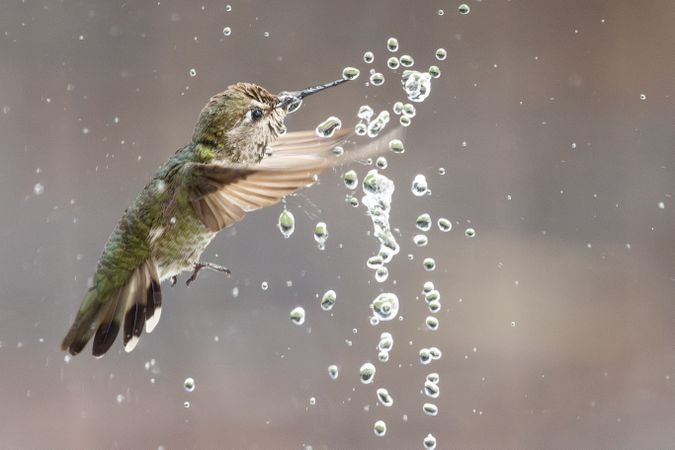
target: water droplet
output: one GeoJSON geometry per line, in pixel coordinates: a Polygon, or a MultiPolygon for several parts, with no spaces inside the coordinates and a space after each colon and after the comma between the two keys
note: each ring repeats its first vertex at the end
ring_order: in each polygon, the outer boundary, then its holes
{"type": "Polygon", "coordinates": [[[439,9],[438,11],[438,15],[441,16],[445,15],[444,14],[444,10],[443,9],[439,9]]]}
{"type": "Polygon", "coordinates": [[[232,31],[230,27],[224,27],[222,31],[223,35],[227,37],[228,36],[230,36],[232,31]]]}
{"type": "Polygon", "coordinates": [[[414,195],[418,197],[422,196],[426,194],[428,189],[427,178],[422,174],[417,174],[414,178],[412,185],[411,190],[414,195]]]}
{"type": "Polygon", "coordinates": [[[425,365],[429,364],[431,361],[431,354],[428,348],[422,348],[419,352],[419,358],[421,363],[425,365]]]}
{"type": "Polygon", "coordinates": [[[380,169],[386,169],[388,165],[387,159],[385,157],[381,156],[376,159],[376,166],[380,169]]]}
{"type": "Polygon", "coordinates": [[[305,309],[299,306],[293,309],[290,313],[290,318],[293,323],[297,325],[302,325],[305,321],[305,309]]]}
{"type": "Polygon", "coordinates": [[[399,252],[400,248],[389,226],[389,215],[391,208],[391,201],[394,190],[394,182],[374,169],[367,173],[362,183],[362,187],[365,194],[362,198],[362,202],[366,207],[373,223],[373,233],[377,238],[380,243],[380,249],[378,254],[382,259],[382,264],[387,263],[399,252]]]}
{"type": "Polygon", "coordinates": [[[368,51],[364,53],[363,58],[364,62],[368,64],[372,63],[374,60],[374,55],[372,51],[368,51]]]}
{"type": "Polygon", "coordinates": [[[184,380],[184,387],[187,392],[193,392],[195,388],[195,382],[193,378],[189,377],[184,380]]]}
{"type": "Polygon", "coordinates": [[[389,272],[387,267],[383,266],[376,269],[375,278],[377,282],[381,283],[387,280],[389,275],[389,272]]]}
{"type": "Polygon", "coordinates": [[[312,406],[314,406],[316,403],[316,398],[314,397],[310,397],[309,401],[309,405],[312,406]]]}
{"type": "Polygon", "coordinates": [[[232,6],[229,4],[228,3],[225,7],[225,11],[228,12],[230,12],[232,10],[232,6]]]}
{"type": "Polygon", "coordinates": [[[351,190],[355,189],[358,185],[358,178],[357,173],[353,170],[349,170],[349,171],[345,173],[343,177],[344,183],[347,188],[351,190]]]}
{"type": "Polygon", "coordinates": [[[390,37],[387,41],[387,47],[390,52],[394,52],[398,51],[399,47],[399,45],[398,40],[394,37],[390,37]]]}
{"type": "Polygon", "coordinates": [[[295,227],[295,220],[293,215],[289,210],[284,209],[281,213],[279,217],[277,226],[280,231],[285,238],[289,238],[293,234],[295,227]]]}
{"type": "Polygon", "coordinates": [[[400,101],[396,101],[398,102],[395,102],[392,108],[393,112],[397,115],[400,115],[402,112],[403,107],[403,103],[400,101]]]}
{"type": "Polygon", "coordinates": [[[197,73],[196,70],[197,69],[191,68],[189,71],[189,76],[191,77],[195,77],[197,73]]]}
{"type": "Polygon", "coordinates": [[[452,225],[451,221],[446,218],[439,218],[437,222],[438,228],[443,232],[448,232],[452,229],[452,225]]]}
{"type": "Polygon", "coordinates": [[[440,377],[438,373],[429,373],[426,378],[427,381],[434,384],[438,384],[440,379],[440,377]]]}
{"type": "Polygon", "coordinates": [[[335,380],[338,378],[339,374],[339,370],[337,365],[330,365],[328,368],[328,373],[331,379],[335,380]]]}
{"type": "Polygon", "coordinates": [[[640,94],[639,98],[644,101],[647,98],[645,94],[640,94]]]}
{"type": "Polygon", "coordinates": [[[436,347],[430,347],[429,350],[429,354],[430,352],[431,359],[436,360],[440,359],[442,356],[441,350],[436,347]]]}
{"type": "Polygon", "coordinates": [[[41,183],[36,183],[33,188],[33,193],[37,196],[38,196],[43,194],[45,189],[43,184],[41,183]]]}
{"type": "Polygon", "coordinates": [[[440,301],[440,292],[437,290],[432,288],[432,290],[428,291],[425,295],[425,300],[428,304],[434,301],[440,301]]]}
{"type": "Polygon", "coordinates": [[[420,215],[419,215],[416,220],[416,227],[420,230],[425,232],[430,230],[431,228],[431,218],[429,214],[428,213],[424,213],[420,215]]]}
{"type": "Polygon", "coordinates": [[[430,281],[428,281],[424,283],[423,288],[423,293],[427,294],[433,290],[435,289],[434,283],[430,281]]]}
{"type": "Polygon", "coordinates": [[[373,364],[368,362],[362,365],[359,370],[360,375],[360,379],[363,384],[368,384],[372,382],[374,378],[376,372],[376,368],[373,364]]]}
{"type": "Polygon", "coordinates": [[[118,394],[116,397],[116,401],[119,405],[120,404],[125,400],[125,398],[123,394],[118,394]]]}
{"type": "Polygon", "coordinates": [[[437,330],[439,326],[439,322],[437,318],[433,316],[428,316],[426,319],[426,324],[427,328],[433,331],[437,330]]]}
{"type": "Polygon", "coordinates": [[[369,122],[374,114],[374,110],[368,105],[362,105],[359,109],[357,115],[358,118],[367,121],[365,122],[369,122]]]}
{"type": "Polygon", "coordinates": [[[379,320],[384,321],[392,320],[398,314],[399,306],[398,297],[392,293],[381,293],[372,301],[371,306],[372,311],[379,320]]]}
{"type": "Polygon", "coordinates": [[[432,77],[433,78],[439,78],[441,74],[440,68],[438,67],[439,66],[433,65],[429,67],[428,72],[432,77]]]}
{"type": "Polygon", "coordinates": [[[190,403],[189,401],[185,401],[183,405],[186,409],[190,408],[190,403]]]}
{"type": "Polygon", "coordinates": [[[413,241],[417,246],[422,247],[427,245],[428,243],[428,239],[426,235],[422,234],[418,234],[413,237],[413,241]]]}
{"type": "Polygon", "coordinates": [[[381,362],[387,362],[389,359],[389,352],[385,350],[383,350],[378,353],[378,360],[381,362]]]}
{"type": "Polygon", "coordinates": [[[437,384],[432,382],[427,379],[425,382],[424,387],[424,391],[427,396],[431,398],[438,398],[440,394],[440,390],[437,384]]]}
{"type": "Polygon", "coordinates": [[[327,226],[324,222],[318,222],[315,227],[314,232],[314,240],[318,243],[319,249],[323,250],[325,247],[325,243],[327,239],[328,235],[327,226]]]}
{"type": "Polygon", "coordinates": [[[394,342],[393,337],[390,332],[382,332],[380,336],[380,339],[378,343],[378,349],[384,351],[390,351],[393,347],[394,342]]]}
{"type": "Polygon", "coordinates": [[[424,438],[423,443],[423,445],[425,449],[426,450],[435,450],[436,448],[437,442],[435,437],[430,433],[424,438]]]}
{"type": "Polygon", "coordinates": [[[389,111],[383,110],[378,115],[368,126],[367,131],[368,136],[372,138],[377,137],[382,130],[386,125],[389,121],[390,117],[389,111]]]}
{"type": "Polygon", "coordinates": [[[383,420],[379,420],[375,422],[374,427],[374,432],[376,436],[381,437],[385,435],[387,430],[386,424],[383,420]]]}
{"type": "Polygon", "coordinates": [[[268,38],[270,35],[271,34],[267,31],[266,30],[263,34],[265,38],[268,38]]]}
{"type": "Polygon", "coordinates": [[[416,114],[416,109],[413,104],[407,103],[405,104],[404,104],[402,109],[401,111],[402,115],[411,118],[415,116],[416,114]]]}
{"type": "Polygon", "coordinates": [[[331,310],[336,302],[336,292],[333,290],[328,290],[323,294],[322,299],[320,304],[322,309],[325,311],[327,311],[331,310]]]}
{"type": "Polygon", "coordinates": [[[261,284],[261,289],[263,290],[267,290],[269,287],[269,285],[267,281],[263,281],[261,284]]]}
{"type": "Polygon", "coordinates": [[[402,126],[406,127],[410,126],[411,122],[411,121],[410,117],[406,116],[401,116],[399,120],[399,122],[402,126]]]}
{"type": "Polygon", "coordinates": [[[429,416],[436,416],[438,413],[438,408],[435,404],[431,403],[424,403],[423,408],[424,413],[429,416]]]}
{"type": "Polygon", "coordinates": [[[378,388],[376,392],[377,397],[379,401],[383,406],[387,407],[391,407],[393,404],[393,399],[386,388],[378,388]]]}
{"type": "Polygon", "coordinates": [[[465,4],[460,4],[458,8],[458,12],[463,15],[465,15],[469,13],[470,12],[470,8],[469,5],[465,4]]]}
{"type": "Polygon", "coordinates": [[[514,321],[513,320],[510,324],[510,325],[512,328],[516,326],[516,322],[514,321]]]}
{"type": "Polygon", "coordinates": [[[353,80],[357,78],[360,74],[360,70],[356,68],[352,67],[345,67],[342,72],[342,75],[343,79],[349,80],[353,80]]]}
{"type": "Polygon", "coordinates": [[[399,154],[405,153],[405,149],[403,143],[400,139],[392,139],[389,143],[389,149],[393,152],[399,154]]]}
{"type": "Polygon", "coordinates": [[[436,58],[439,60],[445,60],[447,57],[447,51],[443,48],[438,48],[435,53],[436,58]]]}
{"type": "Polygon", "coordinates": [[[467,228],[465,231],[465,236],[471,238],[475,237],[476,233],[476,231],[472,228],[467,228]]]}
{"type": "MultiPolygon", "coordinates": [[[[422,102],[427,98],[431,90],[431,75],[428,73],[422,73],[410,70],[405,70],[402,75],[402,82],[403,88],[410,100],[414,102],[422,102]]],[[[404,65],[404,60],[401,56],[401,64],[404,65]]]]}
{"type": "Polygon", "coordinates": [[[397,57],[391,56],[393,57],[388,58],[387,63],[388,68],[394,70],[398,68],[400,64],[399,60],[397,57]]]}
{"type": "Polygon", "coordinates": [[[414,65],[414,59],[409,55],[402,55],[399,60],[402,67],[410,67],[414,65]]]}
{"type": "Polygon", "coordinates": [[[341,146],[337,146],[332,149],[332,153],[337,156],[342,156],[344,153],[344,148],[341,146]]]}
{"type": "Polygon", "coordinates": [[[342,128],[342,124],[340,119],[334,116],[330,116],[316,127],[315,131],[317,136],[327,138],[333,136],[334,132],[342,128]]]}
{"type": "Polygon", "coordinates": [[[380,86],[385,83],[385,78],[383,74],[378,72],[374,72],[370,77],[370,82],[375,86],[380,86]]]}
{"type": "Polygon", "coordinates": [[[382,256],[378,255],[374,255],[367,260],[367,267],[374,270],[380,267],[384,262],[384,260],[382,256]]]}
{"type": "Polygon", "coordinates": [[[355,126],[354,130],[357,135],[362,136],[366,134],[367,132],[367,128],[366,124],[360,122],[355,126]]]}
{"type": "Polygon", "coordinates": [[[433,301],[428,302],[428,308],[430,312],[435,314],[436,313],[440,311],[441,307],[441,305],[440,301],[436,300],[431,300],[433,301]]]}

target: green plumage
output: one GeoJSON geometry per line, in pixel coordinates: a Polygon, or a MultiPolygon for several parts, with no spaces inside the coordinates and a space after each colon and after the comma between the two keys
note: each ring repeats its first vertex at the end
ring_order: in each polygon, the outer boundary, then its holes
{"type": "Polygon", "coordinates": [[[202,267],[229,273],[227,269],[213,264],[200,262],[199,258],[218,231],[242,219],[246,213],[278,202],[284,196],[314,182],[318,173],[332,164],[326,158],[327,151],[350,133],[343,130],[331,138],[319,140],[313,132],[289,133],[278,140],[278,157],[265,159],[269,144],[286,131],[283,123],[289,105],[298,103],[306,95],[340,83],[339,81],[295,93],[286,93],[278,97],[253,84],[239,83],[214,96],[202,110],[190,144],[180,149],[159,169],[125,212],[106,243],[91,283],[72,326],[63,341],[62,348],[73,354],[79,353],[93,336],[93,354],[100,357],[108,350],[122,329],[125,351],[133,350],[144,327],[150,333],[159,320],[162,300],[160,282],[184,271],[194,271],[188,282],[193,281],[202,267]]]}

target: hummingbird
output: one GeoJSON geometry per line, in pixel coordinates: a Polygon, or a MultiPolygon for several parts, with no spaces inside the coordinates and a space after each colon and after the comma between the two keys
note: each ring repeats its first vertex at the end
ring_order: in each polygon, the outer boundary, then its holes
{"type": "Polygon", "coordinates": [[[322,170],[335,165],[332,149],[351,134],[352,130],[340,129],[328,137],[320,137],[314,131],[286,132],[284,121],[288,114],[298,109],[305,97],[343,83],[346,79],[340,80],[291,92],[285,91],[276,95],[254,83],[238,83],[213,96],[201,111],[190,142],[181,148],[161,166],[123,214],[106,243],[91,282],[71,327],[62,342],[62,350],[78,355],[93,337],[92,354],[99,358],[109,350],[122,328],[124,350],[130,352],[135,348],[144,328],[149,334],[159,322],[162,306],[161,282],[170,279],[173,286],[181,272],[192,271],[187,284],[193,282],[202,268],[230,274],[226,267],[200,260],[200,256],[219,231],[243,219],[246,213],[275,204],[287,195],[314,183],[322,170]]]}

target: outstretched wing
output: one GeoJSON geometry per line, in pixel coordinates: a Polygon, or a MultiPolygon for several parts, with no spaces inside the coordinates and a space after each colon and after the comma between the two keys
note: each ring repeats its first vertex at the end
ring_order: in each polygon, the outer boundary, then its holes
{"type": "Polygon", "coordinates": [[[190,168],[189,184],[190,198],[194,211],[211,231],[218,231],[242,219],[246,213],[277,203],[285,196],[303,187],[313,184],[322,170],[337,164],[339,160],[330,151],[351,134],[352,130],[339,130],[330,138],[321,138],[311,131],[288,133],[277,140],[272,147],[272,154],[253,166],[242,168],[234,168],[219,164],[193,164],[190,168]]]}

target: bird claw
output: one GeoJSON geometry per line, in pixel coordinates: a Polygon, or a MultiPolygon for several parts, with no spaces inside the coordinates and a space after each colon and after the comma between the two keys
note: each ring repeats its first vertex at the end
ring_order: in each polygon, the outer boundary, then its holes
{"type": "Polygon", "coordinates": [[[177,281],[177,276],[175,275],[170,278],[170,286],[173,287],[176,285],[177,281]]]}
{"type": "Polygon", "coordinates": [[[194,263],[194,270],[192,274],[186,281],[186,286],[190,286],[191,283],[196,280],[199,272],[204,268],[223,273],[228,277],[230,276],[231,272],[228,268],[213,263],[205,262],[198,263],[194,263]]]}

